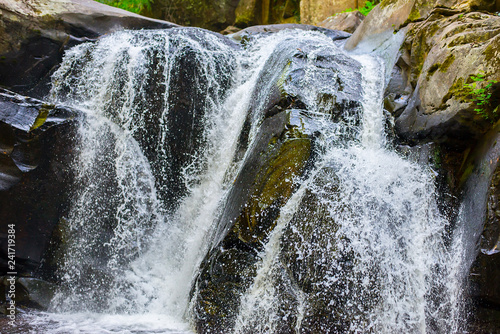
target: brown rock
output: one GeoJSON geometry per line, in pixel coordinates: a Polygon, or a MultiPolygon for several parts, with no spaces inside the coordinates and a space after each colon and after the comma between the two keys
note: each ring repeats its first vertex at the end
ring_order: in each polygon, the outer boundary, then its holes
{"type": "Polygon", "coordinates": [[[365,16],[358,11],[354,11],[352,12],[340,13],[330,17],[319,23],[318,22],[318,26],[334,30],[339,30],[344,31],[349,33],[353,33],[361,23],[364,20],[365,16]]]}
{"type": "Polygon", "coordinates": [[[410,56],[410,65],[409,82],[415,90],[405,110],[396,121],[396,129],[403,138],[412,141],[434,141],[456,146],[466,146],[486,132],[499,117],[498,112],[500,89],[497,84],[492,84],[487,93],[492,95],[488,102],[480,105],[474,100],[478,94],[478,89],[484,88],[490,83],[500,80],[500,17],[483,13],[456,14],[451,16],[444,15],[441,10],[433,13],[424,21],[409,25],[404,47],[410,56]],[[475,84],[473,79],[479,75],[484,77],[475,84]]]}
{"type": "Polygon", "coordinates": [[[360,0],[337,0],[333,1],[321,0],[302,0],[300,4],[301,22],[307,24],[316,24],[337,13],[339,13],[347,9],[353,9],[363,7],[366,1],[360,0]]]}
{"type": "Polygon", "coordinates": [[[493,11],[495,8],[495,3],[491,0],[439,0],[435,1],[413,0],[384,0],[372,10],[363,22],[360,27],[347,42],[345,46],[348,50],[354,49],[363,41],[367,41],[375,39],[387,39],[396,30],[400,29],[410,22],[425,20],[436,9],[446,10],[447,9],[457,12],[469,12],[475,10],[480,10],[493,11]]]}

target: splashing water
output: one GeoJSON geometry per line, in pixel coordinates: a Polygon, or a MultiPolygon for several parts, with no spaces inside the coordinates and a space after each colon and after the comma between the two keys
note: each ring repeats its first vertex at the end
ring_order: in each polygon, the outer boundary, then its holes
{"type": "Polygon", "coordinates": [[[438,211],[433,176],[428,167],[408,161],[386,148],[382,107],[383,72],[377,60],[367,56],[355,56],[363,65],[363,122],[358,141],[353,140],[346,148],[326,139],[322,144],[326,149],[317,167],[282,210],[277,224],[261,256],[262,260],[253,284],[243,299],[234,333],[279,333],[283,323],[291,322],[296,333],[302,333],[304,324],[315,332],[352,333],[433,333],[458,332],[459,314],[456,308],[460,283],[455,270],[461,259],[455,259],[456,249],[447,249],[445,244],[448,222],[438,211]]]}
{"type": "MultiPolygon", "coordinates": [[[[207,249],[223,204],[244,157],[237,154],[237,146],[246,121],[250,119],[248,142],[253,140],[260,124],[269,86],[261,80],[268,62],[279,62],[272,56],[284,45],[307,41],[316,47],[306,51],[309,60],[321,58],[323,48],[344,54],[339,46],[320,33],[288,31],[257,38],[245,48],[204,30],[183,28],[160,31],[125,31],[106,36],[94,43],[85,43],[68,51],[61,66],[53,76],[52,101],[81,110],[79,157],[73,166],[76,176],[73,204],[68,218],[61,224],[65,232],[64,262],[60,269],[61,287],[54,299],[52,313],[37,315],[32,322],[49,333],[62,333],[76,329],[91,333],[102,331],[172,333],[189,332],[188,305],[192,280],[207,249]]],[[[370,55],[351,56],[361,64],[363,94],[361,125],[357,124],[355,115],[335,124],[324,112],[331,106],[318,99],[320,87],[312,86],[314,71],[307,72],[301,92],[308,115],[314,120],[318,137],[316,164],[281,210],[276,226],[264,248],[254,282],[244,295],[233,331],[237,333],[279,333],[287,323],[299,334],[305,327],[317,332],[356,333],[442,333],[459,331],[459,282],[457,275],[456,248],[448,249],[444,243],[448,222],[438,211],[433,176],[429,168],[404,159],[390,149],[384,130],[384,118],[381,105],[385,76],[382,62],[370,55]]]]}

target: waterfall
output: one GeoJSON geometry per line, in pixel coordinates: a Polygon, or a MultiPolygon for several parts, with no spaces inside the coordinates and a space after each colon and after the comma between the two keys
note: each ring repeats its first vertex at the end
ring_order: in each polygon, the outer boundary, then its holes
{"type": "Polygon", "coordinates": [[[232,333],[281,333],[289,322],[297,334],[307,329],[320,333],[449,333],[459,331],[459,245],[450,248],[447,243],[450,223],[438,210],[433,170],[396,154],[386,134],[382,102],[387,63],[373,55],[351,55],[343,51],[341,43],[318,32],[288,31],[248,38],[241,44],[200,29],[178,28],[165,30],[121,31],[68,50],[59,69],[53,74],[50,101],[80,110],[78,158],[74,163],[75,180],[71,213],[60,222],[64,239],[59,275],[62,284],[55,295],[50,312],[34,321],[49,334],[78,328],[90,331],[176,333],[189,333],[193,280],[205,255],[220,241],[218,224],[234,183],[257,136],[274,81],[287,86],[284,76],[292,65],[278,53],[290,56],[299,53],[305,63],[305,80],[291,92],[303,102],[289,111],[293,120],[306,120],[315,137],[314,162],[306,173],[293,181],[297,189],[280,209],[275,227],[262,247],[251,286],[242,294],[232,333]],[[337,58],[340,65],[347,59],[361,68],[361,74],[340,67],[338,77],[361,78],[362,100],[340,116],[327,114],[341,99],[326,103],[323,96],[347,95],[356,88],[331,89],[329,71],[314,72],[313,61],[324,62],[337,58]],[[278,71],[269,74],[268,67],[273,65],[278,71]]]}
{"type": "Polygon", "coordinates": [[[459,252],[446,246],[448,221],[440,213],[437,207],[433,173],[428,166],[422,166],[402,158],[386,146],[382,105],[384,71],[379,61],[368,56],[355,56],[363,65],[363,122],[357,140],[353,140],[346,146],[327,140],[321,143],[325,148],[319,164],[281,211],[277,225],[260,255],[261,262],[252,286],[244,296],[234,330],[235,333],[278,333],[288,317],[295,317],[295,333],[303,332],[302,326],[307,322],[309,330],[327,333],[440,333],[457,332],[459,315],[456,306],[459,302],[457,294],[460,284],[455,271],[460,262],[459,252]],[[322,324],[316,324],[310,315],[328,317],[335,314],[335,327],[326,327],[322,324]],[[306,280],[312,281],[314,293],[305,291],[306,280]],[[309,204],[313,199],[319,208],[315,213],[309,204]],[[314,304],[321,303],[327,311],[314,309],[314,304]],[[298,273],[290,258],[302,267],[298,273]],[[288,299],[279,296],[285,293],[292,295],[288,299]],[[309,272],[313,266],[317,272],[309,272]]]}

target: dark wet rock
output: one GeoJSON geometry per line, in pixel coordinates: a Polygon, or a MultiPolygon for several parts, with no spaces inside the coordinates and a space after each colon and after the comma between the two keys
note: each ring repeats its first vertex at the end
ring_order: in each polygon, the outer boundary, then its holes
{"type": "Polygon", "coordinates": [[[500,127],[497,123],[482,139],[467,152],[460,165],[459,180],[463,194],[462,204],[460,213],[461,223],[465,224],[465,236],[463,242],[465,270],[469,273],[469,288],[466,302],[473,305],[470,322],[472,329],[480,333],[495,333],[498,327],[498,310],[500,306],[500,287],[498,283],[500,279],[498,249],[499,245],[500,229],[498,211],[498,201],[500,176],[500,148],[497,143],[500,139],[499,131],[500,127]]]}
{"type": "MultiPolygon", "coordinates": [[[[128,63],[129,59],[125,53],[119,53],[116,60],[112,60],[116,76],[113,86],[109,88],[109,98],[104,105],[102,112],[112,121],[126,128],[133,127],[132,136],[139,144],[152,167],[159,195],[169,209],[173,209],[186,193],[187,187],[182,170],[190,165],[193,170],[198,167],[198,163],[202,164],[203,152],[206,145],[207,112],[213,104],[221,103],[233,84],[236,62],[236,51],[242,49],[239,44],[219,34],[196,28],[172,28],[168,32],[158,31],[124,32],[125,38],[131,40],[130,44],[144,49],[144,77],[139,74],[132,79],[123,72],[122,62],[128,63]],[[132,108],[127,105],[128,101],[120,87],[131,85],[137,91],[130,95],[132,108]],[[157,44],[159,40],[168,41],[168,50],[157,44]],[[120,114],[125,108],[134,115],[124,116],[120,114]],[[132,125],[124,124],[127,117],[133,117],[132,125]],[[155,47],[144,47],[144,41],[150,41],[155,47]],[[169,58],[168,62],[164,61],[167,53],[169,58]]],[[[88,50],[80,54],[65,67],[60,81],[54,83],[55,98],[71,104],[85,104],[87,99],[91,99],[101,87],[94,87],[90,93],[80,91],[77,87],[86,85],[86,79],[95,64],[99,64],[99,43],[104,43],[116,37],[111,34],[90,45],[88,50]]]]}
{"type": "Polygon", "coordinates": [[[242,167],[229,194],[214,243],[215,247],[209,252],[201,266],[200,273],[196,281],[194,291],[196,293],[194,310],[198,331],[203,333],[212,331],[224,333],[233,327],[241,295],[251,284],[255,275],[255,264],[258,259],[257,253],[273,228],[280,209],[290,197],[295,188],[295,179],[303,173],[311,152],[311,140],[296,127],[289,125],[289,113],[281,112],[276,115],[265,119],[242,167]]]}
{"type": "MultiPolygon", "coordinates": [[[[486,205],[486,214],[479,217],[484,217],[484,226],[479,240],[479,251],[471,269],[471,283],[470,296],[474,302],[474,309],[472,322],[473,326],[480,328],[481,332],[494,333],[500,323],[498,315],[498,311],[500,308],[500,170],[498,150],[491,150],[490,148],[486,163],[490,165],[487,171],[495,171],[482,176],[484,178],[492,177],[487,190],[486,205]]],[[[496,134],[495,139],[500,139],[496,134]]]]}
{"type": "Polygon", "coordinates": [[[33,271],[40,266],[43,256],[49,245],[53,230],[61,217],[69,207],[68,190],[72,175],[70,164],[73,154],[73,141],[76,115],[74,111],[15,94],[3,89],[0,93],[0,173],[1,177],[0,202],[0,219],[3,223],[0,227],[0,251],[2,255],[0,265],[2,272],[7,272],[7,229],[10,224],[15,224],[16,246],[16,270],[20,273],[33,271]]]}
{"type": "Polygon", "coordinates": [[[27,277],[4,276],[0,278],[0,283],[7,292],[7,296],[3,294],[0,298],[0,302],[8,304],[11,298],[5,298],[12,293],[14,294],[13,299],[15,302],[16,308],[25,307],[35,308],[43,310],[47,310],[49,308],[51,300],[54,294],[55,288],[54,284],[48,282],[37,278],[27,277]],[[15,289],[11,290],[11,283],[15,282],[13,288],[15,289]]]}
{"type": "MultiPolygon", "coordinates": [[[[221,333],[230,332],[236,319],[242,293],[249,288],[255,276],[259,252],[274,228],[281,210],[293,194],[300,183],[300,178],[310,170],[315,160],[315,143],[319,128],[325,128],[325,122],[329,123],[334,131],[336,124],[350,124],[353,132],[359,122],[360,99],[359,72],[360,64],[332,48],[319,49],[313,42],[299,44],[290,39],[278,46],[261,73],[250,109],[243,134],[240,138],[240,157],[246,157],[229,193],[212,242],[212,247],[202,263],[192,291],[193,309],[197,330],[202,333],[216,332],[221,333]],[[315,85],[314,93],[308,94],[305,86],[315,85]],[[250,131],[256,131],[253,141],[248,143],[250,131]],[[354,70],[348,73],[339,69],[348,67],[354,70]],[[253,130],[250,124],[257,124],[258,128],[253,130]]],[[[291,310],[297,307],[296,297],[287,284],[280,284],[278,288],[282,290],[284,307],[291,310]]],[[[280,332],[286,333],[294,327],[283,321],[280,332]]],[[[347,137],[352,138],[352,133],[343,133],[347,137]]]]}
{"type": "MultiPolygon", "coordinates": [[[[330,213],[331,208],[327,203],[333,203],[341,201],[338,180],[333,168],[326,166],[315,177],[303,196],[297,210],[285,229],[281,238],[282,250],[280,254],[280,260],[284,268],[284,272],[301,297],[304,317],[301,321],[301,329],[311,333],[337,333],[348,332],[352,325],[359,328],[369,310],[377,303],[376,264],[373,264],[371,273],[374,277],[367,277],[366,274],[354,273],[353,269],[356,261],[356,255],[350,246],[350,242],[348,238],[340,233],[338,224],[330,213]],[[349,303],[354,297],[363,299],[362,309],[349,303]]],[[[338,209],[345,211],[341,214],[350,215],[348,206],[338,209]]],[[[299,298],[287,302],[290,303],[299,303],[299,298]]],[[[296,327],[295,322],[291,327],[296,327]]]]}
{"type": "Polygon", "coordinates": [[[51,73],[60,62],[65,49],[90,39],[94,39],[117,30],[127,29],[158,28],[169,28],[176,25],[168,22],[147,18],[127,11],[112,7],[90,0],[72,0],[56,1],[44,0],[35,2],[26,0],[7,0],[0,3],[0,84],[4,87],[23,94],[41,98],[48,92],[51,73]]]}

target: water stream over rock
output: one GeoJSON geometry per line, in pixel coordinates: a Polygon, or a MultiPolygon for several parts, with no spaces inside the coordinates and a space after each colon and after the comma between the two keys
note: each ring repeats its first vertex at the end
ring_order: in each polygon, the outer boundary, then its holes
{"type": "Polygon", "coordinates": [[[462,278],[460,245],[447,218],[439,212],[433,169],[396,154],[387,135],[382,100],[388,69],[398,47],[384,46],[385,55],[354,55],[342,50],[343,36],[296,30],[245,37],[240,43],[200,29],[176,28],[165,30],[121,31],[70,49],[52,79],[51,102],[81,110],[72,204],[69,216],[59,224],[64,236],[60,249],[59,287],[49,312],[28,316],[33,325],[47,333],[65,333],[77,328],[83,333],[115,332],[132,333],[186,333],[193,330],[209,333],[455,333],[463,330],[460,296],[462,278]]]}

